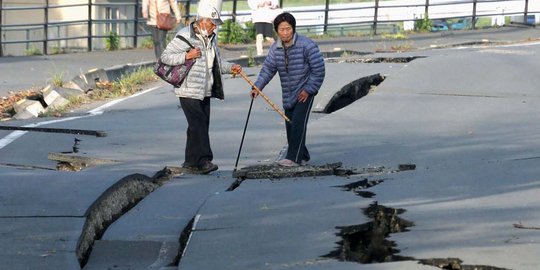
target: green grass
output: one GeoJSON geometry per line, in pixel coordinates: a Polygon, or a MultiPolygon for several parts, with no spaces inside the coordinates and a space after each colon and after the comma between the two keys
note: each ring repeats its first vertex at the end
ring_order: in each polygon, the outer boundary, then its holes
{"type": "Polygon", "coordinates": [[[54,74],[53,73],[51,80],[51,84],[56,87],[62,87],[64,83],[64,74],[63,72],[59,72],[54,74]]]}

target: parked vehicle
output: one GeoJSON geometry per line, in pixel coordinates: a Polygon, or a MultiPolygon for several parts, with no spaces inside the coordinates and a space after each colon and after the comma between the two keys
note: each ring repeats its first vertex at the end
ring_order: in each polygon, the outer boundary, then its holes
{"type": "Polygon", "coordinates": [[[466,19],[460,19],[455,22],[451,24],[451,29],[454,30],[462,30],[468,28],[469,23],[468,22],[466,19]]]}
{"type": "Polygon", "coordinates": [[[449,30],[448,25],[446,22],[447,21],[439,20],[433,20],[432,23],[431,31],[447,31],[449,30]]]}

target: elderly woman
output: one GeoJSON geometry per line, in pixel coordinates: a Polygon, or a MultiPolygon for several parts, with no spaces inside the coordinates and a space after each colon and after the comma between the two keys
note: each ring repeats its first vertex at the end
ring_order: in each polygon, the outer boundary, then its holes
{"type": "Polygon", "coordinates": [[[175,94],[179,97],[180,103],[188,123],[185,153],[185,161],[182,166],[189,172],[200,174],[205,174],[217,170],[218,166],[212,163],[213,155],[210,145],[209,133],[210,113],[210,97],[224,99],[222,73],[241,73],[241,66],[222,61],[217,45],[217,38],[214,32],[218,25],[222,23],[218,9],[212,5],[201,2],[198,9],[198,16],[197,20],[181,30],[176,34],[182,36],[196,48],[192,49],[186,42],[179,38],[175,38],[170,42],[161,56],[162,62],[171,65],[179,65],[190,59],[195,59],[195,62],[183,83],[179,88],[175,88],[175,94]]]}
{"type": "MultiPolygon", "coordinates": [[[[314,97],[318,92],[323,82],[325,75],[325,69],[324,60],[317,45],[310,39],[296,33],[296,20],[290,13],[283,13],[274,18],[274,28],[279,38],[270,48],[268,55],[264,62],[255,85],[262,90],[278,72],[280,78],[282,91],[282,100],[286,115],[292,122],[285,122],[287,136],[288,148],[286,157],[278,161],[279,165],[288,167],[304,165],[311,159],[305,143],[306,138],[307,124],[314,97]]],[[[259,92],[254,89],[250,94],[255,98],[259,92]]]]}

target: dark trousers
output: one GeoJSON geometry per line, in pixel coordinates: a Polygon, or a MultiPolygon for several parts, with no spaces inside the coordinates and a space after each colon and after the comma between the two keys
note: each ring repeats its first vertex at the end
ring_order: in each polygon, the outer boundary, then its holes
{"type": "Polygon", "coordinates": [[[151,31],[153,41],[154,51],[157,60],[158,59],[159,59],[165,48],[166,44],[166,36],[168,32],[168,31],[159,29],[155,26],[149,26],[149,27],[151,31]]]}
{"type": "Polygon", "coordinates": [[[307,128],[307,125],[314,97],[311,94],[305,102],[297,102],[293,108],[285,110],[285,114],[292,122],[286,122],[286,128],[288,147],[286,158],[300,164],[301,160],[308,161],[310,160],[310,156],[305,144],[307,128]]]}
{"type": "Polygon", "coordinates": [[[213,154],[210,145],[209,133],[210,115],[210,98],[207,97],[203,100],[184,98],[180,98],[180,103],[186,117],[188,123],[186,144],[185,151],[185,159],[184,166],[197,167],[203,165],[204,161],[213,161],[213,154]]]}

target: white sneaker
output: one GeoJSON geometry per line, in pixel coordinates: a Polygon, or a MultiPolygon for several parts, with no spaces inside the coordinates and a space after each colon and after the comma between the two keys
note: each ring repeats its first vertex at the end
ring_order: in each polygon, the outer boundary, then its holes
{"type": "Polygon", "coordinates": [[[306,160],[301,160],[300,165],[301,166],[307,166],[308,165],[308,161],[306,160]]]}
{"type": "Polygon", "coordinates": [[[291,160],[287,159],[282,159],[282,160],[277,161],[278,165],[286,167],[295,167],[299,166],[299,164],[291,160]]]}

